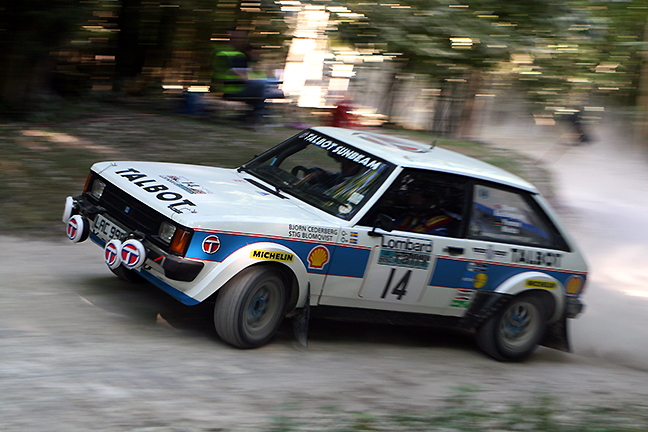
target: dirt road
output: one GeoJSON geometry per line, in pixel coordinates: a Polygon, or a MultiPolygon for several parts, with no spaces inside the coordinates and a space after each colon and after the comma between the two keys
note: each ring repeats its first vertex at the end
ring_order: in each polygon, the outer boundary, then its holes
{"type": "MultiPolygon", "coordinates": [[[[228,347],[215,336],[210,324],[211,310],[205,306],[185,307],[150,285],[127,285],[112,275],[101,261],[100,249],[90,243],[44,242],[3,238],[0,259],[0,429],[4,431],[233,430],[267,430],[272,418],[285,414],[305,418],[326,415],[327,409],[364,412],[379,415],[401,412],[425,412],[441,405],[461,387],[474,388],[477,398],[494,405],[533,401],[534,395],[547,395],[575,408],[648,402],[648,380],[645,358],[629,361],[624,343],[630,329],[638,330],[648,311],[645,304],[611,292],[597,300],[609,305],[616,322],[598,334],[600,313],[595,307],[574,323],[575,354],[567,354],[542,348],[525,364],[501,364],[483,356],[469,337],[452,333],[431,333],[410,329],[313,322],[307,350],[295,343],[287,327],[272,344],[260,349],[243,351],[228,347]]],[[[595,283],[590,286],[592,294],[603,289],[595,283]]]]}
{"type": "Polygon", "coordinates": [[[273,419],[287,415],[299,420],[306,430],[317,430],[318,420],[342,412],[361,412],[376,415],[427,412],[443,405],[452,396],[468,388],[490,410],[517,403],[533,404],[539,394],[568,409],[636,405],[645,410],[648,404],[648,301],[642,296],[647,241],[633,227],[645,225],[645,206],[618,206],[622,194],[587,194],[587,181],[570,181],[587,173],[587,167],[575,168],[586,153],[577,149],[552,166],[573,176],[560,177],[559,209],[588,257],[593,270],[585,299],[588,306],[584,316],[572,322],[573,354],[540,348],[529,361],[519,364],[498,363],[484,356],[467,335],[365,325],[312,322],[307,350],[295,343],[289,327],[284,328],[273,343],[258,350],[233,350],[218,339],[210,324],[212,310],[205,306],[185,307],[150,285],[128,285],[113,276],[102,262],[100,249],[88,242],[79,244],[0,237],[0,431],[124,431],[224,430],[231,431],[271,430],[273,419]]]}

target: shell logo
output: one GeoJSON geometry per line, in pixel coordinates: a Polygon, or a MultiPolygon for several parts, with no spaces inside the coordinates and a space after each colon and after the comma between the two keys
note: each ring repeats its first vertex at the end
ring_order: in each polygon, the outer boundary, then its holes
{"type": "Polygon", "coordinates": [[[309,264],[309,268],[314,269],[322,269],[326,263],[328,263],[330,257],[330,253],[326,247],[320,245],[312,249],[309,254],[307,258],[309,264]]]}
{"type": "Polygon", "coordinates": [[[576,276],[570,276],[568,280],[566,281],[565,285],[565,289],[568,295],[576,295],[582,290],[583,286],[583,278],[576,276]]]}
{"type": "Polygon", "coordinates": [[[477,274],[476,274],[473,280],[473,286],[475,289],[479,289],[483,288],[486,284],[488,280],[487,274],[483,273],[479,273],[477,274]]]}

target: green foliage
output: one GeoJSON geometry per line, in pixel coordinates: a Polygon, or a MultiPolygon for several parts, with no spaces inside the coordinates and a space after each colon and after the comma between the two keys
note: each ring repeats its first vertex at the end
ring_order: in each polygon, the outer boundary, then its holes
{"type": "Polygon", "coordinates": [[[566,432],[638,432],[646,429],[648,422],[645,406],[616,404],[612,407],[601,407],[583,408],[562,404],[558,398],[547,394],[529,395],[521,402],[511,404],[499,403],[482,396],[476,388],[457,389],[453,395],[443,400],[441,406],[421,412],[410,412],[394,414],[389,412],[376,413],[322,410],[306,410],[300,411],[298,406],[292,406],[290,410],[284,410],[281,416],[274,419],[270,430],[286,432],[311,431],[343,432],[360,431],[432,431],[455,432],[480,432],[488,430],[510,431],[545,432],[561,431],[566,432]]]}
{"type": "Polygon", "coordinates": [[[363,19],[342,21],[340,27],[340,37],[353,43],[379,47],[386,52],[399,53],[408,71],[452,74],[452,70],[459,66],[489,69],[498,61],[507,61],[512,53],[532,50],[547,37],[554,38],[575,19],[576,12],[566,2],[541,0],[517,1],[475,0],[458,3],[442,0],[427,1],[417,0],[407,0],[396,3],[369,3],[358,0],[344,2],[353,10],[364,15],[363,19]]]}
{"type": "Polygon", "coordinates": [[[395,61],[400,62],[403,71],[429,75],[435,83],[465,77],[467,72],[476,70],[506,75],[515,86],[526,92],[531,100],[540,104],[536,110],[543,111],[547,105],[577,106],[593,96],[634,104],[641,75],[641,68],[648,45],[646,38],[646,20],[648,13],[648,3],[644,0],[610,1],[560,0],[470,0],[459,2],[444,0],[408,0],[386,3],[353,0],[343,3],[363,16],[355,19],[341,19],[336,37],[362,48],[385,53],[396,53],[395,61]]]}
{"type": "MultiPolygon", "coordinates": [[[[647,0],[469,0],[458,2],[451,0],[406,0],[390,2],[311,0],[311,4],[331,11],[332,23],[328,30],[334,43],[350,44],[362,52],[382,53],[404,72],[428,75],[433,83],[446,83],[467,80],[470,74],[482,77],[485,72],[508,79],[543,110],[548,105],[577,105],[593,95],[632,104],[636,99],[648,45],[646,34],[647,0]]],[[[291,13],[272,0],[177,0],[173,2],[132,0],[25,0],[4,2],[0,22],[0,103],[15,111],[26,110],[48,83],[54,83],[56,90],[65,95],[81,94],[92,87],[110,88],[116,78],[124,92],[143,94],[147,87],[158,89],[163,77],[179,84],[209,82],[211,51],[215,42],[226,38],[227,29],[235,26],[249,30],[252,44],[264,48],[263,57],[279,67],[285,58],[291,13]]]]}

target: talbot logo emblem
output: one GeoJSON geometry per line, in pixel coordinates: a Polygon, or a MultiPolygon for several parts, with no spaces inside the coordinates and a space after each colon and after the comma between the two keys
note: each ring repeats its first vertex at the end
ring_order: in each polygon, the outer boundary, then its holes
{"type": "Polygon", "coordinates": [[[108,265],[109,266],[113,266],[115,265],[119,255],[118,254],[119,252],[117,246],[114,242],[110,242],[106,245],[105,250],[105,260],[108,265]]]}
{"type": "Polygon", "coordinates": [[[215,235],[210,235],[203,240],[202,244],[202,248],[205,253],[209,254],[213,254],[217,252],[219,250],[220,246],[220,239],[215,235]]]}
{"type": "Polygon", "coordinates": [[[125,244],[122,249],[121,254],[122,262],[128,267],[135,267],[138,263],[140,259],[140,254],[138,250],[134,245],[130,244],[125,244]]]}
{"type": "Polygon", "coordinates": [[[79,228],[77,220],[73,218],[72,218],[68,221],[67,232],[68,238],[72,240],[76,238],[77,234],[79,228]]]}

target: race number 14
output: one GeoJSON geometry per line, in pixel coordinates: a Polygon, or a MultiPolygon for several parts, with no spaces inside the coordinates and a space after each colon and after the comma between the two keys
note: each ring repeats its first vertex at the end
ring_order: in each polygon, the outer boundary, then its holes
{"type": "Polygon", "coordinates": [[[395,273],[396,269],[392,268],[381,296],[382,299],[385,299],[388,294],[396,295],[398,300],[400,300],[406,295],[407,291],[407,287],[410,277],[412,270],[408,270],[398,282],[391,288],[395,273]]]}

